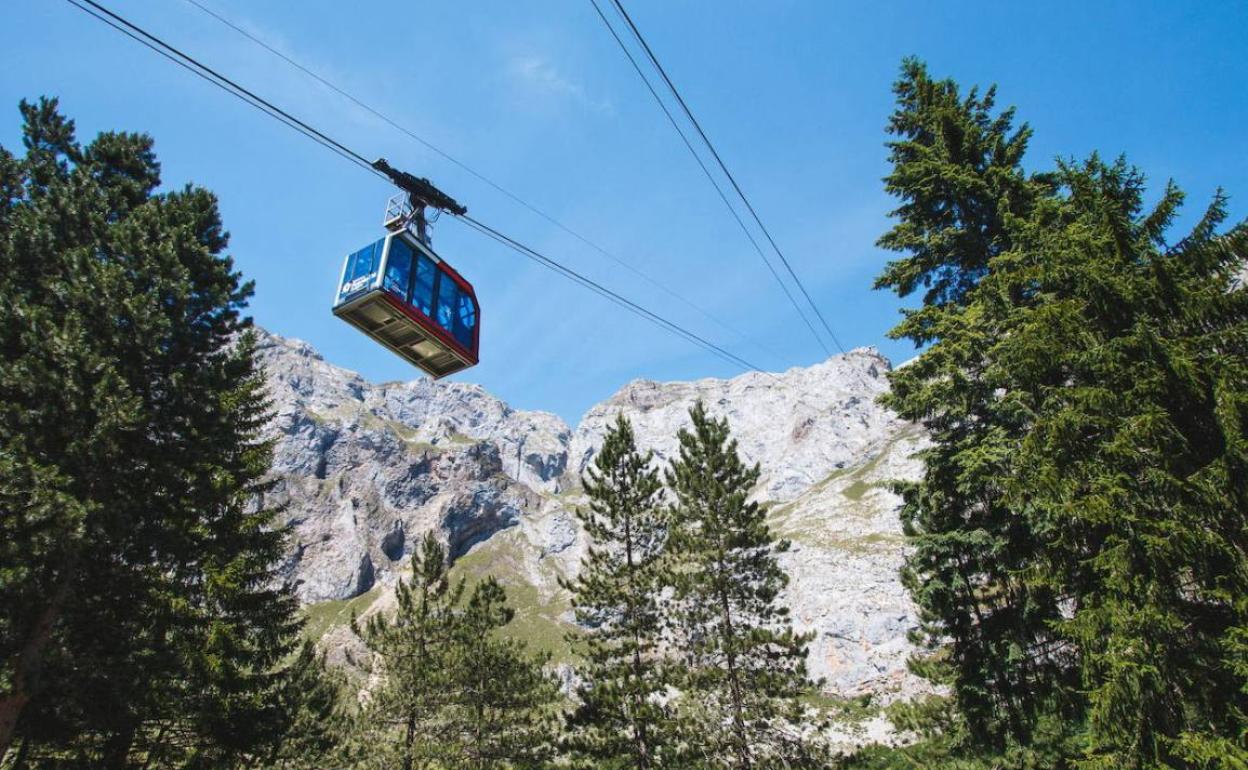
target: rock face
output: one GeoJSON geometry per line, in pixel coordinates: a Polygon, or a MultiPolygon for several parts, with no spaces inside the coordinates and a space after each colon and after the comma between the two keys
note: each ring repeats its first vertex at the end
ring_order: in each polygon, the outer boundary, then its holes
{"type": "Polygon", "coordinates": [[[574,432],[553,414],[516,411],[475,385],[429,381],[371,384],[351,372],[329,365],[306,344],[262,333],[260,351],[276,413],[270,428],[276,446],[274,503],[281,504],[295,534],[283,572],[308,604],[367,595],[380,607],[420,537],[432,529],[447,543],[460,571],[494,574],[507,584],[519,611],[514,624],[529,641],[557,652],[570,612],[558,578],[575,574],[586,544],[575,519],[580,473],[591,462],[611,421],[621,412],[631,418],[641,447],[654,449],[660,462],[670,459],[693,402],[702,399],[711,415],[728,417],[743,457],[763,469],[754,497],[768,507],[771,524],[794,545],[781,561],[792,579],[784,597],[800,630],[815,631],[809,666],[830,693],[847,696],[871,694],[884,701],[913,694],[922,687],[904,668],[915,613],[896,575],[905,551],[896,513],[900,500],[886,486],[887,479],[914,478],[920,469],[912,454],[923,445],[923,433],[880,407],[875,399],[887,389],[888,361],[872,349],[859,349],[809,368],[688,383],[633,382],[588,412],[574,432]]]}
{"type": "Polygon", "coordinates": [[[538,491],[556,489],[565,466],[570,432],[555,415],[517,412],[475,386],[422,380],[409,383],[370,385],[353,373],[327,364],[307,344],[264,334],[259,348],[276,414],[269,428],[275,441],[276,487],[269,502],[281,506],[294,528],[295,542],[284,570],[305,602],[348,598],[369,591],[378,579],[392,578],[420,536],[432,529],[440,531],[457,557],[498,531],[515,525],[540,502],[538,491]]]}
{"type": "Polygon", "coordinates": [[[687,423],[689,407],[701,399],[711,416],[728,418],[745,461],[760,463],[763,473],[756,495],[760,500],[789,501],[829,474],[861,460],[867,449],[895,427],[894,418],[874,402],[887,388],[888,361],[872,349],[859,349],[809,368],[794,368],[783,374],[750,373],[728,380],[707,379],[689,383],[661,383],[645,380],[632,382],[606,401],[590,409],[575,432],[571,449],[574,471],[581,473],[590,462],[610,423],[622,412],[632,421],[639,446],[654,449],[661,460],[669,460],[677,450],[676,430],[687,423]]]}

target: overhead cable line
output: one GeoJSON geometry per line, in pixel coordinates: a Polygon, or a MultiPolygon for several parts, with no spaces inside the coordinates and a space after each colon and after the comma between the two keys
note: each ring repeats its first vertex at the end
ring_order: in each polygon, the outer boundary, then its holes
{"type": "Polygon", "coordinates": [[[744,341],[780,359],[784,359],[774,348],[761,344],[731,324],[689,299],[651,275],[613,253],[576,231],[535,205],[461,161],[394,119],[270,44],[197,0],[185,0],[189,4],[306,75],[363,110],[411,139],[600,254],[614,262],[744,341]]]}
{"type": "Polygon", "coordinates": [[[773,374],[764,371],[747,361],[611,290],[599,283],[559,263],[530,247],[513,239],[465,214],[459,218],[477,230],[514,250],[611,300],[617,304],[690,341],[706,348],[737,365],[776,378],[773,374]]]}
{"type": "Polygon", "coordinates": [[[347,160],[384,179],[384,175],[374,169],[368,159],[268,101],[243,87],[232,80],[123,18],[93,0],[66,0],[72,5],[198,76],[301,133],[347,160]]]}
{"type": "MultiPolygon", "coordinates": [[[[362,155],[191,56],[129,21],[93,0],[66,0],[72,5],[253,107],[304,135],[348,161],[389,182],[389,178],[378,170],[362,155]]],[[[471,227],[530,259],[597,293],[624,308],[737,366],[771,375],[743,358],[736,355],[551,258],[517,241],[473,218],[463,214],[456,217],[471,227]]]]}
{"type": "MultiPolygon", "coordinates": [[[[704,130],[620,0],[611,0],[614,7],[644,51],[647,57],[666,85],[748,211],[821,323],[824,329],[840,351],[844,353],[845,349],[785,255],[780,248],[754,207],[718,152],[704,130]]],[[[610,26],[595,0],[591,0],[603,21],[610,26]]],[[[613,34],[631,60],[634,59],[612,29],[613,34]]]]}
{"type": "Polygon", "coordinates": [[[596,0],[590,0],[598,15],[657,103],[708,180],[712,185],[747,239],[773,276],[813,336],[826,353],[831,354],[793,295],[765,254],[752,233],[728,199],[726,194],[688,138],[628,48],[609,21],[596,0]]]}

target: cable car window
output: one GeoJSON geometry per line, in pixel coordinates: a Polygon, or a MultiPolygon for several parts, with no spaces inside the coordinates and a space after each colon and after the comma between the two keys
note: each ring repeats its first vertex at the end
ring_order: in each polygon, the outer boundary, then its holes
{"type": "Polygon", "coordinates": [[[385,288],[406,301],[411,267],[412,249],[400,238],[394,238],[391,242],[389,254],[387,258],[386,271],[383,284],[385,288]]]}
{"type": "Polygon", "coordinates": [[[445,331],[453,333],[453,317],[458,304],[459,292],[458,287],[452,279],[444,275],[441,280],[438,291],[438,303],[435,320],[445,331]]]}
{"type": "Polygon", "coordinates": [[[476,324],[476,303],[470,295],[461,293],[459,299],[459,311],[456,316],[454,335],[459,342],[465,347],[471,349],[474,342],[474,328],[476,324]]]}
{"type": "Polygon", "coordinates": [[[343,276],[343,280],[339,292],[340,301],[366,288],[371,281],[371,276],[376,267],[376,262],[380,241],[353,253],[347,258],[343,276]]]}
{"type": "Polygon", "coordinates": [[[416,260],[415,281],[410,303],[427,317],[432,317],[432,310],[434,283],[436,268],[432,260],[424,254],[417,253],[416,260]]]}
{"type": "Polygon", "coordinates": [[[346,266],[343,272],[343,285],[349,282],[353,276],[354,265],[359,252],[353,252],[347,257],[346,266]]]}
{"type": "Polygon", "coordinates": [[[366,276],[372,273],[376,267],[375,263],[376,255],[380,241],[363,248],[356,253],[353,260],[354,264],[354,268],[348,280],[352,280],[366,276]]]}

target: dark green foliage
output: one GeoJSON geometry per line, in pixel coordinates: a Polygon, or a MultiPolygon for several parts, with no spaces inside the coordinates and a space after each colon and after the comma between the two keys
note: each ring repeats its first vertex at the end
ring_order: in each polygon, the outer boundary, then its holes
{"type": "MultiPolygon", "coordinates": [[[[1153,208],[1144,208],[1144,177],[1124,162],[1064,162],[1044,177],[1022,178],[1019,152],[1005,154],[1015,173],[965,161],[950,138],[968,136],[988,119],[981,102],[957,100],[954,85],[933,83],[921,66],[908,61],[901,80],[890,190],[910,203],[897,211],[903,221],[880,243],[912,255],[891,265],[880,282],[906,295],[921,278],[956,289],[932,294],[894,332],[929,347],[914,365],[895,371],[890,406],[930,427],[934,439],[922,481],[905,489],[904,519],[916,545],[904,575],[923,614],[925,638],[937,654],[920,665],[950,677],[959,710],[963,757],[999,749],[1004,757],[1052,755],[1050,765],[1078,761],[1082,768],[1212,767],[1244,761],[1248,678],[1244,661],[1248,486],[1248,293],[1236,281],[1248,256],[1248,229],[1242,224],[1218,233],[1226,212],[1220,195],[1191,233],[1171,247],[1165,240],[1183,195],[1171,184],[1153,208]],[[931,243],[956,242],[967,227],[993,237],[964,242],[960,249],[933,255],[931,243]],[[969,199],[957,183],[979,178],[969,199]],[[969,213],[997,211],[992,223],[969,213]]],[[[987,146],[1007,148],[1008,120],[1001,134],[987,146]]]]}
{"type": "Polygon", "coordinates": [[[449,754],[453,731],[444,712],[452,702],[454,660],[457,652],[456,608],[465,592],[462,580],[451,586],[446,575],[448,566],[444,547],[429,532],[422,541],[420,550],[412,556],[410,581],[400,581],[396,587],[397,610],[391,619],[380,613],[372,616],[362,630],[353,620],[353,627],[374,657],[380,678],[368,695],[368,701],[358,722],[359,728],[353,748],[362,766],[387,764],[402,768],[425,767],[449,754]]]}
{"type": "Polygon", "coordinates": [[[25,762],[38,766],[56,758],[109,766],[231,766],[267,752],[288,726],[288,716],[274,706],[285,683],[279,666],[293,650],[297,631],[293,598],[273,581],[285,534],[273,528],[273,513],[258,504],[270,448],[258,438],[268,410],[242,310],[253,289],[233,270],[213,195],[195,187],[154,195],[160,177],[150,137],[105,133],[83,148],[52,100],[23,105],[25,157],[0,150],[0,544],[0,754],[19,735],[25,762]]]}
{"type": "Polygon", "coordinates": [[[455,653],[451,670],[454,676],[449,722],[453,729],[454,753],[448,767],[496,770],[546,767],[553,759],[559,721],[556,707],[559,697],[556,683],[543,669],[549,661],[548,656],[531,657],[521,642],[500,636],[498,632],[514,618],[514,611],[507,607],[504,589],[491,577],[476,586],[457,623],[455,653]]]}
{"type": "Polygon", "coordinates": [[[1171,248],[1162,240],[1183,196],[1172,184],[1154,208],[1144,211],[1144,178],[1122,161],[1107,165],[1095,157],[1085,163],[1059,165],[1062,197],[1047,204],[1020,234],[1020,248],[984,281],[985,307],[1006,331],[988,354],[1013,403],[1031,415],[1007,491],[1041,538],[1031,583],[1045,583],[1076,602],[1055,626],[1077,651],[1082,689],[1089,707],[1091,743],[1086,767],[1173,767],[1186,744],[1212,738],[1240,738],[1248,726],[1236,641],[1248,626],[1248,531],[1248,293],[1233,284],[1248,255],[1248,227],[1215,233],[1226,214],[1220,195],[1192,232],[1171,248]]]}
{"type": "Polygon", "coordinates": [[[946,305],[960,304],[987,270],[989,260],[1010,247],[1009,218],[1026,214],[1046,187],[1041,179],[1027,178],[1020,166],[1032,131],[1025,125],[1015,130],[1013,108],[994,114],[995,87],[981,95],[974,89],[963,97],[954,81],[931,79],[919,61],[908,58],[902,65],[902,77],[893,85],[898,107],[889,120],[891,173],[885,177],[885,190],[901,199],[901,204],[892,214],[900,221],[878,241],[881,247],[909,255],[888,264],[876,283],[906,297],[919,287],[925,288],[922,308],[905,313],[907,320],[894,334],[923,339],[924,320],[946,305]]]}
{"type": "Polygon", "coordinates": [[[687,721],[684,748],[689,766],[739,768],[795,767],[809,764],[808,748],[800,733],[808,726],[800,698],[811,690],[805,664],[809,636],[795,634],[778,596],[788,581],[776,558],[788,548],[788,542],[776,540],[766,524],[764,510],[748,498],[759,477],[759,468],[744,466],[726,421],[711,419],[700,402],[691,410],[692,428],[679,431],[680,450],[666,477],[675,499],[669,544],[673,562],[672,645],[685,669],[678,686],[682,689],[681,710],[687,721]]]}
{"type": "Polygon", "coordinates": [[[327,665],[324,654],[317,651],[313,643],[305,641],[289,670],[279,706],[282,712],[289,715],[290,725],[281,742],[275,745],[264,766],[273,770],[315,770],[331,766],[350,730],[351,716],[345,708],[347,681],[343,672],[327,665]]]}
{"type": "Polygon", "coordinates": [[[667,536],[667,516],[661,501],[662,485],[650,451],[643,455],[637,449],[631,424],[621,414],[610,429],[583,482],[591,505],[576,512],[591,543],[577,579],[566,586],[572,592],[577,622],[584,630],[569,639],[586,663],[577,670],[583,682],[577,692],[581,704],[569,720],[575,752],[593,760],[595,767],[634,767],[641,770],[662,765],[671,716],[660,701],[668,682],[667,665],[661,650],[662,628],[661,590],[669,583],[664,556],[667,536]]]}
{"type": "Polygon", "coordinates": [[[411,581],[397,584],[397,610],[392,618],[374,614],[362,629],[353,621],[353,627],[375,657],[377,681],[370,688],[344,761],[357,767],[446,768],[540,768],[550,756],[554,745],[556,686],[542,670],[547,659],[529,657],[520,643],[501,637],[497,632],[514,617],[501,586],[490,577],[476,587],[466,601],[464,581],[449,582],[445,549],[430,532],[423,540],[420,552],[413,557],[411,581]]]}
{"type": "Polygon", "coordinates": [[[993,260],[1014,246],[1012,223],[1029,214],[1052,185],[1025,177],[1020,164],[1031,130],[1012,128],[1013,110],[994,115],[995,91],[962,97],[954,82],[931,80],[922,64],[909,59],[895,88],[899,106],[890,121],[892,170],[885,187],[903,201],[894,214],[901,221],[879,241],[881,246],[910,255],[889,265],[876,283],[906,296],[921,284],[928,287],[922,307],[909,311],[891,335],[911,339],[918,345],[936,342],[917,361],[890,374],[892,392],[883,400],[904,417],[924,421],[935,442],[926,453],[923,482],[904,489],[903,525],[916,538],[902,577],[921,611],[921,644],[944,648],[941,660],[927,662],[926,667],[951,667],[954,696],[977,740],[992,742],[1008,735],[1027,742],[1031,715],[1054,699],[1056,672],[1045,655],[1054,643],[1048,624],[1058,616],[1057,594],[1021,579],[1034,548],[1034,532],[1005,502],[1002,481],[1008,477],[1008,460],[1026,428],[1026,416],[994,396],[998,384],[984,376],[986,348],[994,336],[970,301],[993,260]]]}

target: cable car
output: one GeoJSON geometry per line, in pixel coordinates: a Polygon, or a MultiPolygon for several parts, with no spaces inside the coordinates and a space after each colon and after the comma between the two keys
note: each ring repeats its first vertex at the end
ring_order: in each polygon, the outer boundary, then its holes
{"type": "Polygon", "coordinates": [[[479,360],[480,310],[473,286],[431,249],[423,208],[427,204],[462,215],[466,210],[447,197],[438,200],[422,187],[410,191],[413,179],[437,192],[428,182],[389,168],[382,159],[373,165],[391,174],[406,192],[389,200],[385,219],[388,235],[346,257],[334,302],[333,313],[436,379],[476,365],[479,360]]]}

